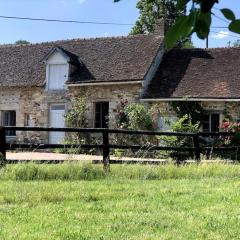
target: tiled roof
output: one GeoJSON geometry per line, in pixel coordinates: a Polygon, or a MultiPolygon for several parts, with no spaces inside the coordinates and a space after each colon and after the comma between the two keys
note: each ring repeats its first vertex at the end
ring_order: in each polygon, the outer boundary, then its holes
{"type": "Polygon", "coordinates": [[[168,53],[166,53],[155,77],[144,93],[143,98],[148,99],[171,98],[183,98],[187,97],[194,98],[240,98],[240,48],[218,48],[214,49],[174,49],[168,53]]]}
{"type": "Polygon", "coordinates": [[[76,82],[92,81],[96,82],[107,81],[115,81],[142,80],[147,72],[164,38],[153,34],[148,35],[141,35],[122,37],[105,38],[85,39],[69,40],[45,43],[13,46],[0,46],[0,86],[42,86],[45,80],[46,70],[44,62],[42,60],[54,47],[58,47],[62,49],[68,54],[72,56],[78,56],[81,62],[81,69],[72,66],[72,71],[70,81],[75,83],[76,82]]]}

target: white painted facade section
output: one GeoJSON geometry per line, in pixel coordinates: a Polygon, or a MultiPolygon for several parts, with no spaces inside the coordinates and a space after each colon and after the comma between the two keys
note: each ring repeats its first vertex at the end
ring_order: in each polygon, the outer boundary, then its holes
{"type": "MultiPolygon", "coordinates": [[[[57,105],[51,105],[50,112],[50,124],[49,122],[50,127],[59,128],[64,128],[65,124],[64,116],[65,112],[65,105],[61,105],[55,104],[57,105]]],[[[58,144],[62,143],[65,137],[65,133],[63,132],[49,132],[49,143],[52,144],[58,144]]]]}
{"type": "Polygon", "coordinates": [[[67,59],[61,54],[59,52],[55,51],[48,59],[46,63],[46,90],[63,90],[66,88],[65,83],[68,80],[69,66],[67,59]]]}
{"type": "Polygon", "coordinates": [[[171,126],[175,123],[177,122],[178,118],[177,116],[167,116],[169,117],[162,116],[164,117],[160,117],[158,123],[158,128],[160,131],[167,132],[171,131],[171,126]]]}

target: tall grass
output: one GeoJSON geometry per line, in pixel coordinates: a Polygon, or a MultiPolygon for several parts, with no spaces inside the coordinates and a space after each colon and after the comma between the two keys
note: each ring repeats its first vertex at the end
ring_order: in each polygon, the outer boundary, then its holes
{"type": "Polygon", "coordinates": [[[68,180],[72,181],[77,180],[95,180],[102,179],[106,176],[101,166],[95,166],[91,164],[87,163],[79,164],[75,164],[67,163],[69,164],[50,165],[44,164],[42,165],[31,163],[27,164],[8,165],[0,171],[0,179],[5,180],[29,181],[34,180],[68,180]]]}
{"type": "Polygon", "coordinates": [[[3,180],[26,181],[41,180],[45,181],[54,180],[67,180],[71,181],[80,180],[88,180],[88,181],[104,179],[117,180],[121,179],[126,180],[130,179],[139,180],[150,180],[173,179],[182,179],[186,178],[193,179],[200,179],[206,177],[220,177],[229,178],[240,177],[240,165],[224,164],[220,163],[204,164],[196,165],[198,164],[191,164],[179,167],[172,164],[156,166],[148,165],[111,165],[111,173],[105,173],[102,169],[102,165],[95,165],[88,163],[66,163],[59,165],[49,165],[45,164],[41,165],[32,163],[26,164],[8,165],[0,170],[0,179],[3,180]]]}

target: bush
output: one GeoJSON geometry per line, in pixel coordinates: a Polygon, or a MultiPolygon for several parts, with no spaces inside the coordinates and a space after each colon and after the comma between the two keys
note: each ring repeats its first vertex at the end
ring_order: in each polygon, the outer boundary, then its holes
{"type": "MultiPolygon", "coordinates": [[[[86,113],[88,109],[86,101],[86,97],[82,96],[84,97],[79,97],[78,99],[74,99],[71,103],[71,108],[65,115],[65,119],[66,125],[69,127],[82,128],[87,128],[88,126],[88,122],[86,117],[86,113]]],[[[83,144],[87,142],[89,138],[88,134],[84,133],[70,133],[72,134],[68,134],[67,141],[72,143],[73,144],[83,144]]]]}
{"type": "Polygon", "coordinates": [[[115,127],[119,129],[140,130],[152,130],[154,129],[154,125],[153,123],[151,110],[147,109],[144,105],[136,103],[131,103],[129,104],[127,100],[121,100],[116,109],[115,110],[116,114],[115,119],[116,117],[116,125],[115,127]]]}
{"type": "MultiPolygon", "coordinates": [[[[199,129],[200,123],[193,124],[191,118],[187,115],[185,115],[177,120],[176,122],[170,125],[172,132],[178,132],[195,133],[199,132],[199,129]]],[[[160,141],[161,144],[165,146],[178,147],[190,147],[193,145],[192,138],[190,137],[169,136],[161,136],[163,137],[159,137],[160,141]]],[[[193,153],[188,152],[172,151],[169,156],[175,160],[183,161],[184,160],[191,159],[194,157],[193,153]]]]}
{"type": "Polygon", "coordinates": [[[219,151],[215,153],[215,152],[211,153],[211,157],[219,157],[224,159],[228,159],[235,160],[239,161],[240,159],[238,147],[240,146],[240,123],[236,122],[234,122],[224,121],[220,127],[221,131],[233,133],[233,135],[229,136],[220,135],[220,136],[214,138],[213,136],[212,141],[212,145],[210,146],[217,147],[236,147],[236,149],[219,151]]]}
{"type": "MultiPolygon", "coordinates": [[[[115,111],[116,113],[116,121],[115,128],[119,129],[136,130],[154,130],[154,124],[152,118],[152,114],[151,110],[147,109],[144,105],[135,103],[128,103],[127,100],[121,100],[115,111]]],[[[152,136],[129,135],[123,134],[114,134],[114,141],[116,144],[131,145],[137,145],[148,146],[150,150],[152,145],[155,145],[157,140],[156,137],[152,136]]],[[[134,151],[130,150],[126,150],[122,151],[116,150],[114,155],[119,157],[126,156],[143,157],[148,156],[149,151],[143,150],[134,151]]]]}
{"type": "Polygon", "coordinates": [[[219,127],[225,132],[229,132],[236,133],[232,136],[225,137],[224,142],[225,145],[234,146],[240,146],[240,123],[234,122],[223,122],[223,124],[219,127]]]}

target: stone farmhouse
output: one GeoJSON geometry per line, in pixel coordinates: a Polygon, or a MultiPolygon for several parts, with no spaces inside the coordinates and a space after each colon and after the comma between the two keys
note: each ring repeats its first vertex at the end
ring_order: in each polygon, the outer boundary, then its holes
{"type": "MultiPolygon", "coordinates": [[[[111,127],[114,122],[114,110],[122,97],[130,102],[141,102],[150,107],[154,105],[158,110],[156,120],[159,124],[160,129],[164,129],[163,118],[168,117],[175,119],[176,115],[170,105],[170,101],[199,101],[208,114],[204,117],[203,130],[208,131],[217,131],[220,123],[225,117],[226,111],[236,120],[240,119],[240,83],[239,78],[240,74],[239,61],[240,48],[204,49],[174,49],[168,53],[164,53],[163,42],[163,32],[160,27],[154,34],[107,38],[69,40],[25,45],[0,45],[0,115],[1,125],[10,126],[64,127],[64,114],[70,107],[70,100],[87,94],[89,127],[111,127]],[[108,124],[106,118],[110,119],[108,124]]],[[[42,142],[57,143],[63,140],[64,133],[31,133],[25,134],[9,131],[7,134],[10,141],[20,140],[26,142],[36,140],[42,142]]]]}

